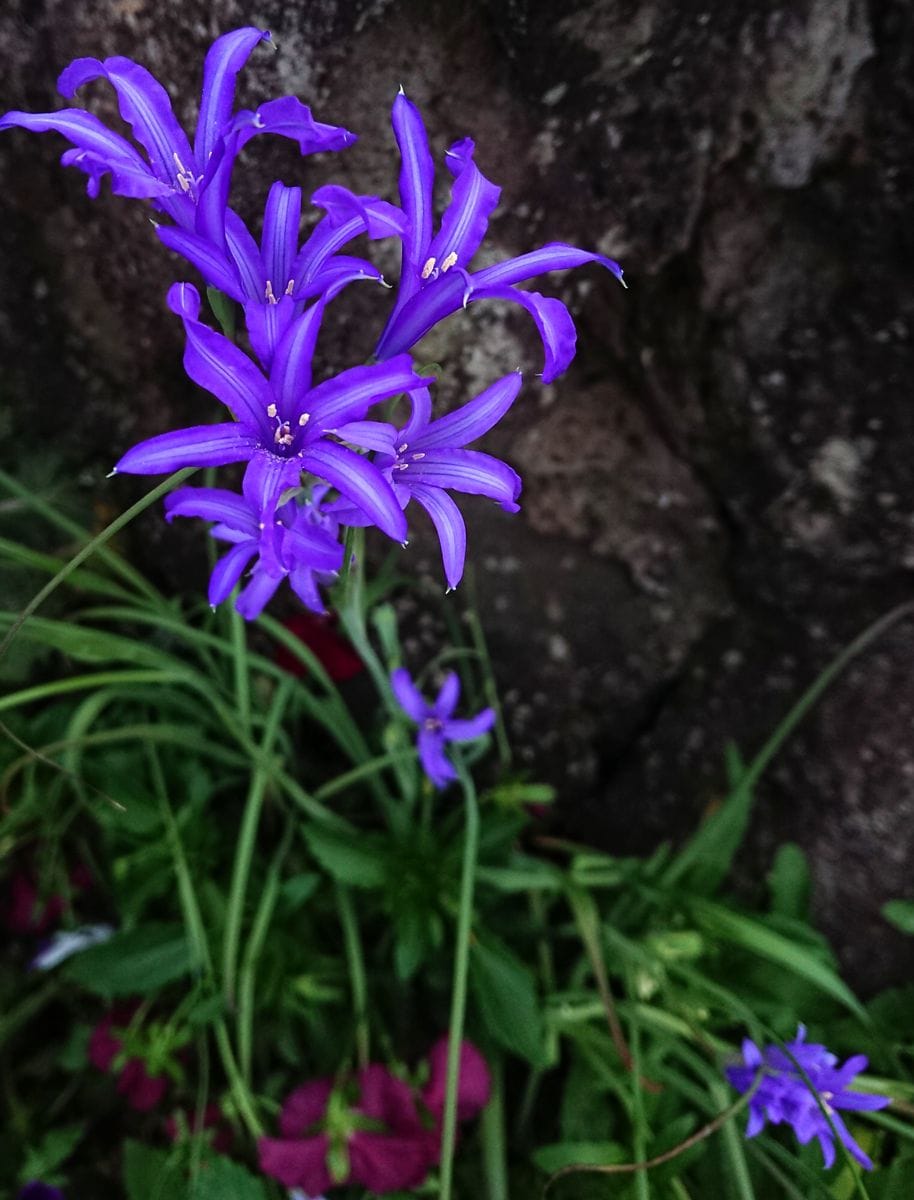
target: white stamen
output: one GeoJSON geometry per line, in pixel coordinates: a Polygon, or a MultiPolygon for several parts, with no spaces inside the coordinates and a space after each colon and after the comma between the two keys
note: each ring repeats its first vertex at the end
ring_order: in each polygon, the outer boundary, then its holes
{"type": "Polygon", "coordinates": [[[272,282],[267,279],[265,287],[265,298],[269,304],[277,304],[277,299],[273,291],[272,282]]]}
{"type": "Polygon", "coordinates": [[[440,269],[442,273],[446,272],[457,263],[457,252],[453,251],[443,260],[440,269]]]}
{"type": "Polygon", "coordinates": [[[404,443],[397,448],[397,453],[400,454],[404,453],[408,448],[408,443],[404,443]]]}
{"type": "Polygon", "coordinates": [[[294,290],[294,279],[289,279],[283,295],[291,296],[294,290]]]}
{"type": "Polygon", "coordinates": [[[425,452],[416,452],[418,453],[413,453],[411,457],[413,461],[419,461],[425,457],[425,452]]]}
{"type": "Polygon", "coordinates": [[[310,419],[310,413],[304,412],[299,416],[298,423],[301,428],[306,425],[310,419]]]}
{"type": "Polygon", "coordinates": [[[425,263],[421,272],[421,278],[426,281],[431,275],[434,269],[436,260],[434,257],[430,257],[425,263]]]}
{"type": "Polygon", "coordinates": [[[277,407],[275,403],[271,403],[267,408],[267,413],[268,417],[272,419],[277,417],[277,407]]]}

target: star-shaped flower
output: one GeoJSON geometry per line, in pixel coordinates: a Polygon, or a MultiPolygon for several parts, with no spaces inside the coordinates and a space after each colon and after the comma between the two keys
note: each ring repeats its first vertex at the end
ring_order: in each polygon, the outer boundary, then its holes
{"type": "MultiPolygon", "coordinates": [[[[401,92],[393,104],[392,122],[402,161],[399,184],[405,226],[402,235],[402,267],[396,302],[375,351],[380,360],[411,348],[437,323],[473,300],[496,299],[518,303],[530,313],[540,334],[545,350],[544,382],[550,382],[566,369],[574,355],[576,333],[568,308],[558,300],[518,289],[515,285],[549,271],[565,269],[591,262],[600,263],[622,281],[622,268],[609,257],[553,242],[539,249],[471,273],[470,264],[486,232],[490,214],[497,204],[501,190],[482,174],[473,160],[474,144],[468,137],[451,145],[444,161],[453,178],[450,203],[443,214],[437,233],[433,229],[434,166],[424,124],[416,106],[401,92]]],[[[344,189],[337,189],[327,210],[341,221],[359,199],[349,194],[348,203],[343,200],[344,189]]]]}
{"type": "Polygon", "coordinates": [[[834,1133],[820,1105],[821,1101],[841,1142],[866,1170],[874,1165],[849,1132],[837,1110],[870,1111],[881,1109],[891,1102],[889,1097],[847,1090],[855,1076],[866,1068],[868,1060],[864,1055],[853,1056],[840,1068],[837,1057],[820,1044],[806,1043],[806,1028],[800,1024],[795,1041],[785,1044],[789,1054],[774,1044],[761,1049],[748,1038],[742,1043],[743,1065],[728,1067],[726,1074],[731,1085],[743,1094],[750,1089],[761,1071],[761,1081],[749,1102],[749,1119],[745,1136],[752,1138],[761,1132],[767,1121],[773,1124],[784,1123],[791,1125],[800,1143],[804,1145],[816,1136],[822,1149],[825,1167],[831,1167],[835,1160],[834,1133]],[[799,1072],[797,1062],[802,1067],[814,1091],[799,1072]]]}
{"type": "Polygon", "coordinates": [[[193,146],[176,120],[168,93],[146,68],[123,56],[75,59],[59,76],[58,90],[69,99],[86,83],[104,76],[116,90],[120,114],[146,153],[146,158],[127,139],[106,127],[96,116],[81,108],[70,108],[48,113],[7,112],[0,120],[0,129],[16,126],[39,132],[54,131],[63,134],[74,146],[62,156],[63,165],[74,165],[89,176],[88,193],[96,197],[102,177],[109,173],[114,194],[150,199],[154,207],[168,214],[180,226],[216,237],[223,221],[232,162],[245,143],[259,133],[275,133],[296,140],[303,154],[344,148],[355,140],[354,135],[341,128],[315,122],[309,109],[293,96],[268,101],[253,111],[232,112],[236,77],[256,45],[271,38],[269,32],[246,26],[221,36],[212,44],[204,62],[202,95],[193,146]]]}
{"type": "MultiPolygon", "coordinates": [[[[447,490],[486,496],[497,501],[505,511],[516,512],[522,484],[516,472],[505,463],[485,453],[464,448],[488,432],[510,408],[519,391],[522,375],[515,371],[492,384],[467,404],[436,420],[431,420],[431,398],[428,386],[411,391],[412,414],[409,421],[393,436],[393,453],[377,453],[374,462],[390,482],[403,508],[414,498],[428,513],[437,531],[448,588],[456,588],[462,577],[466,551],[466,523],[447,490]]],[[[342,501],[332,507],[344,525],[369,524],[371,519],[342,501]]]]}
{"type": "Polygon", "coordinates": [[[336,252],[359,234],[369,232],[371,237],[390,236],[403,226],[400,212],[394,206],[373,197],[359,197],[370,219],[361,213],[338,225],[323,217],[301,248],[298,243],[303,191],[277,181],[271,187],[266,204],[260,246],[241,219],[231,208],[225,211],[224,228],[217,224],[214,237],[175,226],[158,227],[159,239],[194,265],[208,284],[244,306],[246,327],[254,349],[265,368],[270,369],[277,342],[290,323],[303,312],[306,300],[321,295],[329,300],[351,281],[363,279],[383,280],[379,270],[365,259],[341,255],[336,252]]]}
{"type": "Polygon", "coordinates": [[[343,548],[337,539],[338,522],[320,507],[327,487],[314,487],[311,497],[302,504],[295,497],[278,506],[272,522],[265,522],[256,496],[250,496],[251,483],[246,479],[245,496],[224,489],[184,487],[165,497],[166,517],[199,517],[216,523],[209,531],[212,537],[232,546],[212,571],[207,598],[213,607],[227,599],[253,558],[257,560],[248,582],[237,598],[235,608],[249,621],[260,614],[285,577],[296,594],[312,612],[326,612],[317,584],[331,582],[343,563],[343,548]]]}
{"type": "Polygon", "coordinates": [[[459,700],[460,686],[456,673],[451,672],[445,678],[434,702],[429,704],[415,686],[407,670],[399,668],[391,674],[390,681],[397,702],[406,714],[419,728],[417,743],[420,762],[426,775],[435,787],[441,789],[457,777],[457,771],[444,750],[449,742],[461,743],[475,740],[491,729],[495,720],[494,710],[488,707],[470,719],[458,719],[452,716],[459,700]]]}
{"type": "Polygon", "coordinates": [[[283,493],[298,484],[304,471],[329,484],[366,513],[374,523],[397,542],[406,540],[406,522],[396,496],[375,465],[332,438],[331,434],[370,449],[389,448],[393,428],[363,419],[368,409],[378,401],[427,382],[415,374],[408,354],[381,364],[352,368],[312,388],[311,381],[313,353],[325,301],[321,299],[288,327],[278,343],[268,378],[233,342],[198,321],[201,297],[190,284],[174,284],[169,293],[169,307],[183,319],[187,335],[184,365],[189,376],[224,403],[236,420],[167,432],[132,447],[117,464],[114,471],[137,474],[164,474],[187,466],[216,466],[246,461],[245,494],[270,526],[283,493]]]}

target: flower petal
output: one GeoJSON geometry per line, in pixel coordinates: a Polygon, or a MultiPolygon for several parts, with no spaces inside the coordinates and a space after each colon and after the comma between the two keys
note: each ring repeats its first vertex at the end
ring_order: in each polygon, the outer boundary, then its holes
{"type": "Polygon", "coordinates": [[[426,259],[432,232],[432,205],[434,185],[434,166],[423,121],[418,110],[401,91],[395,99],[392,112],[392,125],[401,156],[401,168],[399,180],[400,200],[407,224],[403,235],[403,266],[400,283],[400,304],[404,303],[420,286],[420,272],[426,259]]]}
{"type": "Polygon", "coordinates": [[[339,426],[331,431],[339,439],[363,449],[376,451],[394,457],[397,432],[394,426],[386,422],[372,421],[352,421],[339,426]]]}
{"type": "Polygon", "coordinates": [[[290,570],[294,563],[307,566],[312,569],[329,572],[336,572],[341,568],[343,557],[343,546],[326,531],[299,521],[285,528],[283,536],[283,555],[290,570]]]}
{"type": "Polygon", "coordinates": [[[380,361],[411,348],[433,327],[452,313],[458,311],[470,297],[471,286],[466,275],[457,268],[428,284],[404,304],[403,280],[401,280],[398,303],[391,315],[375,349],[375,355],[380,361]]]}
{"type": "Polygon", "coordinates": [[[326,151],[342,150],[356,141],[356,135],[342,128],[315,121],[309,108],[292,95],[265,102],[255,111],[244,110],[237,113],[229,127],[239,135],[238,150],[253,137],[262,133],[272,133],[287,137],[297,142],[303,155],[326,151]]]}
{"type": "Polygon", "coordinates": [[[195,517],[223,523],[232,529],[240,531],[255,540],[258,534],[258,524],[255,515],[245,500],[239,494],[223,489],[192,487],[182,487],[166,496],[164,501],[166,520],[171,521],[176,517],[195,517]]]}
{"type": "Polygon", "coordinates": [[[393,1192],[409,1191],[421,1185],[427,1176],[430,1164],[426,1134],[421,1130],[404,1136],[358,1131],[352,1135],[349,1145],[350,1179],[366,1188],[375,1195],[393,1192]]]}
{"type": "Polygon", "coordinates": [[[409,441],[411,449],[418,451],[438,447],[462,447],[484,435],[500,420],[512,405],[520,389],[522,378],[521,372],[513,372],[495,382],[472,400],[458,409],[433,422],[417,436],[407,439],[404,430],[404,439],[409,441]]]}
{"type": "Polygon", "coordinates": [[[258,553],[258,546],[256,540],[246,540],[233,546],[216,564],[211,574],[208,589],[208,601],[211,606],[215,607],[224,601],[231,593],[251,559],[258,553]]]}
{"type": "Polygon", "coordinates": [[[335,224],[329,217],[324,217],[315,227],[299,251],[293,263],[292,274],[295,295],[306,283],[311,281],[331,256],[364,230],[361,217],[354,217],[349,221],[340,225],[335,224]]]}
{"type": "Polygon", "coordinates": [[[441,789],[458,777],[456,769],[445,754],[443,737],[440,731],[421,729],[418,735],[417,743],[419,756],[423,771],[435,787],[441,789]]]}
{"type": "Polygon", "coordinates": [[[262,268],[265,279],[271,283],[274,294],[278,297],[285,291],[287,285],[292,279],[292,266],[298,247],[302,191],[297,187],[287,187],[278,181],[271,186],[265,209],[261,251],[262,257],[262,268]]]}
{"type": "Polygon", "coordinates": [[[406,217],[401,209],[374,196],[355,194],[349,189],[339,185],[325,185],[312,194],[311,203],[326,210],[332,228],[347,225],[355,218],[360,221],[367,236],[373,240],[394,236],[403,237],[407,231],[406,217]]]}
{"type": "Polygon", "coordinates": [[[307,566],[297,565],[290,570],[289,577],[289,582],[296,595],[310,611],[319,614],[325,614],[327,610],[323,602],[315,577],[313,569],[307,566]]]}
{"type": "Polygon", "coordinates": [[[257,1142],[260,1170],[275,1179],[286,1188],[302,1188],[309,1197],[320,1197],[333,1185],[326,1163],[330,1140],[325,1133],[317,1136],[292,1140],[261,1138],[257,1142]]]}
{"type": "Polygon", "coordinates": [[[218,466],[246,460],[254,453],[256,442],[239,423],[226,423],[192,427],[168,432],[139,443],[126,452],[114,469],[117,473],[142,474],[166,474],[185,467],[218,466]]]}
{"type": "Polygon", "coordinates": [[[324,300],[320,300],[291,322],[285,330],[275,348],[270,375],[270,383],[282,420],[294,420],[304,408],[311,381],[312,360],[325,306],[324,300]]]}
{"type": "Polygon", "coordinates": [[[489,216],[497,205],[501,189],[485,178],[473,160],[474,142],[467,138],[456,143],[447,151],[446,164],[454,176],[451,201],[444,213],[439,231],[428,247],[428,258],[434,258],[439,269],[450,260],[452,265],[468,266],[486,232],[489,216]]]}
{"type": "Polygon", "coordinates": [[[311,472],[332,485],[344,496],[360,507],[385,534],[401,543],[406,540],[407,532],[406,520],[390,485],[375,466],[359,455],[339,445],[321,440],[307,447],[301,457],[302,468],[311,472]]]}
{"type": "Polygon", "coordinates": [[[430,421],[432,409],[431,395],[429,387],[423,387],[410,390],[409,397],[411,408],[411,414],[407,423],[401,430],[402,443],[410,445],[416,437],[420,436],[422,432],[428,425],[430,421]]]}
{"type": "Polygon", "coordinates": [[[284,1138],[304,1138],[308,1130],[325,1116],[331,1094],[333,1090],[333,1080],[325,1077],[310,1080],[292,1091],[286,1098],[282,1107],[279,1123],[280,1130],[284,1138]]]}
{"type": "Polygon", "coordinates": [[[35,132],[55,131],[66,137],[78,148],[94,152],[102,158],[124,163],[148,173],[149,167],[132,145],[119,135],[111,131],[93,114],[81,109],[70,108],[48,113],[29,113],[13,110],[0,117],[0,129],[19,127],[35,132]]]}
{"type": "Polygon", "coordinates": [[[227,248],[235,264],[246,293],[248,297],[261,303],[265,301],[265,281],[262,274],[262,265],[259,247],[242,219],[232,209],[227,209],[224,218],[224,231],[227,248]]]}
{"type": "Polygon", "coordinates": [[[518,511],[516,500],[523,484],[516,472],[500,460],[481,452],[459,449],[428,451],[420,461],[407,461],[406,468],[399,473],[398,482],[411,487],[411,480],[434,487],[452,489],[466,493],[487,496],[497,501],[509,511],[518,511]]]}
{"type": "MultiPolygon", "coordinates": [[[[458,1071],[457,1110],[458,1120],[465,1121],[474,1118],[488,1103],[491,1092],[491,1075],[484,1056],[473,1043],[465,1040],[461,1042],[458,1071]]],[[[423,1101],[432,1113],[440,1119],[443,1115],[445,1103],[449,1038],[441,1037],[432,1047],[427,1056],[429,1067],[429,1079],[422,1093],[423,1101]]]]}
{"type": "Polygon", "coordinates": [[[566,369],[575,356],[576,330],[568,309],[561,301],[533,292],[528,292],[509,286],[502,285],[479,287],[474,283],[470,300],[495,299],[505,300],[522,305],[532,316],[542,340],[545,353],[545,361],[542,377],[544,383],[549,383],[566,369]]]}
{"type": "Polygon", "coordinates": [[[159,179],[176,187],[178,174],[189,170],[196,174],[194,158],[187,137],[176,120],[168,93],[146,68],[122,56],[113,56],[101,61],[90,58],[77,59],[59,76],[58,87],[61,93],[70,99],[85,82],[104,77],[111,83],[117,93],[120,115],[131,127],[136,138],[147,151],[151,165],[159,179]]]}
{"type": "Polygon", "coordinates": [[[338,255],[333,258],[308,282],[293,290],[292,297],[295,301],[302,301],[317,295],[324,295],[329,301],[351,282],[362,280],[383,281],[383,277],[378,269],[367,260],[354,257],[338,255]]]}
{"type": "MultiPolygon", "coordinates": [[[[332,429],[344,421],[362,419],[373,404],[381,400],[427,384],[430,379],[416,375],[410,356],[403,354],[381,363],[351,368],[314,387],[306,399],[306,409],[309,413],[316,429],[332,429]]],[[[295,410],[294,419],[298,419],[302,407],[295,410]]]]}
{"type": "Polygon", "coordinates": [[[203,69],[203,85],[194,146],[196,159],[202,170],[222,132],[230,120],[237,75],[244,66],[253,50],[259,43],[270,39],[270,33],[251,27],[242,27],[217,38],[207,52],[203,69]]]}
{"type": "Polygon", "coordinates": [[[240,282],[235,264],[228,255],[215,244],[206,238],[177,226],[158,226],[155,231],[163,244],[183,257],[200,272],[207,286],[215,287],[236,301],[242,302],[247,298],[240,282]]]}
{"type": "Polygon", "coordinates": [[[430,711],[430,707],[416,687],[408,671],[402,667],[394,670],[390,676],[391,687],[397,702],[409,718],[418,724],[424,720],[430,711]]]}
{"type": "Polygon", "coordinates": [[[183,319],[187,336],[183,365],[191,379],[210,392],[226,406],[251,436],[271,436],[272,423],[266,411],[274,401],[274,395],[266,379],[249,357],[228,339],[202,323],[187,310],[187,288],[177,283],[168,291],[168,306],[183,319]]]}
{"type": "Polygon", "coordinates": [[[450,718],[458,702],[460,693],[460,683],[456,672],[450,671],[444,678],[433,706],[434,713],[440,720],[444,721],[450,718]]]}
{"type": "Polygon", "coordinates": [[[252,620],[259,616],[278,588],[284,576],[280,574],[275,574],[266,568],[261,560],[252,573],[248,584],[239,594],[235,602],[235,609],[245,620],[252,620]]]}
{"type": "Polygon", "coordinates": [[[490,731],[495,722],[495,713],[493,709],[487,707],[474,717],[466,719],[448,719],[444,724],[444,734],[447,741],[462,742],[473,741],[490,731]]]}
{"type": "Polygon", "coordinates": [[[410,488],[411,494],[426,511],[433,522],[439,540],[446,581],[450,589],[456,588],[461,580],[465,564],[466,548],[466,527],[456,503],[442,489],[416,484],[410,488]]]}
{"type": "Polygon", "coordinates": [[[473,284],[481,287],[512,284],[531,279],[546,272],[569,269],[595,261],[612,272],[624,284],[622,268],[614,261],[602,255],[585,251],[562,243],[550,243],[540,248],[473,273],[473,284]]]}
{"type": "Polygon", "coordinates": [[[114,160],[105,158],[91,151],[80,149],[71,149],[63,153],[60,160],[62,166],[75,166],[88,176],[87,194],[95,199],[100,191],[100,184],[105,175],[111,175],[111,189],[113,194],[135,198],[150,199],[154,206],[165,208],[172,214],[178,199],[173,196],[172,189],[158,180],[146,164],[140,168],[114,160]]]}
{"type": "Polygon", "coordinates": [[[296,313],[296,305],[290,296],[282,296],[277,304],[265,303],[261,300],[247,300],[244,305],[245,324],[251,345],[265,370],[271,370],[277,345],[294,320],[296,313]]]}

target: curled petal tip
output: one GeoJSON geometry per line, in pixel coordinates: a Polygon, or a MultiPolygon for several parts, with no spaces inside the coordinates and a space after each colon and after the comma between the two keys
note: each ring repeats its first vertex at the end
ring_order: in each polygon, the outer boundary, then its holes
{"type": "Polygon", "coordinates": [[[398,87],[398,95],[404,95],[405,97],[405,91],[402,84],[401,83],[398,87]]]}
{"type": "Polygon", "coordinates": [[[409,546],[409,542],[408,540],[404,540],[401,544],[401,548],[405,549],[409,546]]]}
{"type": "Polygon", "coordinates": [[[114,467],[105,477],[106,479],[110,479],[118,473],[117,468],[118,467],[114,467]]]}

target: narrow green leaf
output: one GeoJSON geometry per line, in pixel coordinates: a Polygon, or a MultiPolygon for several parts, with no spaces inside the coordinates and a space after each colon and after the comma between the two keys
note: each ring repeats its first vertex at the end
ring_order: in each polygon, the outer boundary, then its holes
{"type": "Polygon", "coordinates": [[[806,856],[796,843],[786,843],[778,849],[768,879],[771,896],[772,911],[777,914],[801,920],[807,918],[811,889],[811,879],[806,856]]]}
{"type": "Polygon", "coordinates": [[[476,942],[471,949],[470,978],[480,1015],[490,1035],[497,1044],[527,1060],[534,1066],[545,1066],[543,1022],[532,973],[505,946],[492,942],[476,942]]]}
{"type": "Polygon", "coordinates": [[[381,886],[386,878],[385,841],[375,836],[359,833],[353,837],[334,828],[312,825],[303,832],[312,854],[337,882],[352,886],[372,888],[381,886]]]}
{"type": "Polygon", "coordinates": [[[608,1141],[586,1141],[553,1143],[539,1148],[533,1152],[532,1159],[535,1165],[545,1173],[550,1174],[575,1164],[599,1165],[608,1165],[626,1162],[628,1152],[621,1144],[608,1141]]]}
{"type": "Polygon", "coordinates": [[[184,930],[179,924],[150,924],[114,935],[108,942],[91,948],[70,960],[63,972],[70,981],[93,993],[108,997],[153,993],[165,985],[187,974],[191,965],[188,945],[184,930]]]}
{"type": "Polygon", "coordinates": [[[885,903],[881,910],[883,917],[891,924],[903,933],[914,935],[914,901],[898,899],[885,903]]]}
{"type": "Polygon", "coordinates": [[[865,1010],[850,990],[830,967],[810,954],[808,948],[798,946],[793,942],[759,922],[713,902],[694,899],[689,905],[697,923],[709,934],[729,942],[787,969],[830,995],[867,1023],[869,1018],[865,1010]]]}

